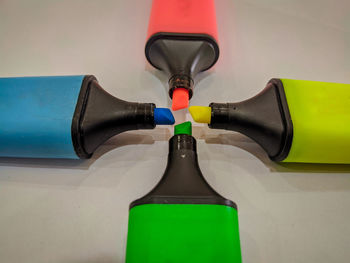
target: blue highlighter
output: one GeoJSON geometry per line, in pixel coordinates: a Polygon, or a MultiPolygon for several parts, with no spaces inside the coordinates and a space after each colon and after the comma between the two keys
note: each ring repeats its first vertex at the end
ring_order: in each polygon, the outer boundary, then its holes
{"type": "Polygon", "coordinates": [[[169,125],[174,124],[175,120],[170,110],[166,108],[158,108],[152,103],[142,103],[128,102],[117,98],[106,92],[99,84],[96,78],[91,75],[82,75],[78,76],[38,77],[0,78],[0,157],[55,158],[81,159],[90,158],[94,151],[104,142],[113,136],[125,131],[141,129],[152,129],[159,125],[169,125]]]}

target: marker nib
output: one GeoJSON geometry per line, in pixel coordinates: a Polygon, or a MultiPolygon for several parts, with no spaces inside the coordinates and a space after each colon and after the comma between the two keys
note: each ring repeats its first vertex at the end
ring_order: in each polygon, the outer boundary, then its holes
{"type": "Polygon", "coordinates": [[[173,91],[172,100],[172,110],[176,111],[182,109],[187,108],[189,105],[189,93],[187,89],[181,88],[177,88],[173,91]]]}
{"type": "Polygon", "coordinates": [[[175,123],[175,120],[173,115],[169,108],[155,108],[154,111],[154,119],[156,124],[159,125],[171,125],[175,123]]]}
{"type": "Polygon", "coordinates": [[[199,106],[191,106],[190,108],[189,106],[189,111],[194,121],[200,123],[205,123],[209,124],[211,121],[211,107],[199,106]]]}
{"type": "Polygon", "coordinates": [[[189,120],[188,122],[180,123],[182,124],[175,125],[174,130],[174,135],[183,134],[192,135],[192,124],[189,120]]]}

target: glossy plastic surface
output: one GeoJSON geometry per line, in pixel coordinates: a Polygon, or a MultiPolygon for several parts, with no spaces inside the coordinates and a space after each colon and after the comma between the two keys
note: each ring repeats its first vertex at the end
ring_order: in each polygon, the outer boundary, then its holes
{"type": "Polygon", "coordinates": [[[283,84],[293,125],[293,137],[292,146],[288,156],[284,161],[289,162],[322,163],[350,163],[350,84],[343,84],[309,81],[282,79],[283,84]]]}
{"type": "Polygon", "coordinates": [[[217,30],[215,8],[214,0],[153,0],[151,14],[149,22],[148,34],[148,38],[157,33],[180,33],[201,34],[205,34],[210,36],[217,40],[217,30]]]}
{"type": "Polygon", "coordinates": [[[211,263],[215,262],[226,263],[241,263],[241,258],[237,210],[232,207],[221,205],[175,204],[147,204],[134,207],[130,210],[129,219],[129,226],[127,246],[126,263],[162,263],[166,262],[177,263],[191,262],[192,263],[211,263]]]}
{"type": "Polygon", "coordinates": [[[84,76],[65,76],[63,77],[33,77],[11,78],[0,78],[0,157],[20,157],[43,158],[78,158],[73,147],[71,135],[71,128],[74,112],[84,76]]]}

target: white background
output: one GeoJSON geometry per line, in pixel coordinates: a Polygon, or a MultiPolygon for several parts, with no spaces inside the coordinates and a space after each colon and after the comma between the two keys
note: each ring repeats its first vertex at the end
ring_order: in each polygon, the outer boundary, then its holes
{"type": "MultiPolygon", "coordinates": [[[[57,263],[120,263],[124,261],[129,203],[148,192],[159,180],[165,168],[168,149],[168,140],[172,134],[172,128],[162,127],[155,130],[131,132],[120,135],[105,143],[89,161],[10,159],[0,159],[0,263],[57,263]]],[[[350,166],[312,165],[281,165],[271,162],[261,148],[242,135],[196,126],[193,134],[198,140],[199,162],[205,177],[216,190],[238,204],[242,252],[244,263],[317,262],[350,262],[350,166]]],[[[143,102],[153,102],[160,106],[170,106],[167,94],[167,80],[163,74],[151,68],[145,60],[144,48],[151,0],[48,1],[40,0],[0,0],[0,77],[49,75],[94,74],[106,90],[122,99],[143,102]]],[[[350,83],[350,0],[216,0],[221,57],[213,69],[199,77],[191,105],[207,105],[211,102],[233,102],[249,98],[262,90],[269,79],[275,77],[350,83]]],[[[175,114],[179,122],[190,118],[185,112],[175,114]]]]}

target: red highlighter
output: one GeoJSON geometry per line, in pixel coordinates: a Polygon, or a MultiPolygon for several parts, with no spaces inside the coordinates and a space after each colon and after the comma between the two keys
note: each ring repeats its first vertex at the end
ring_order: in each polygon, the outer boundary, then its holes
{"type": "Polygon", "coordinates": [[[219,49],[217,41],[217,30],[214,0],[153,0],[151,14],[149,22],[148,35],[145,50],[147,59],[154,67],[167,73],[169,77],[169,94],[173,101],[172,110],[178,110],[188,107],[189,101],[193,94],[194,77],[200,72],[207,70],[215,64],[219,56],[219,49]]]}

